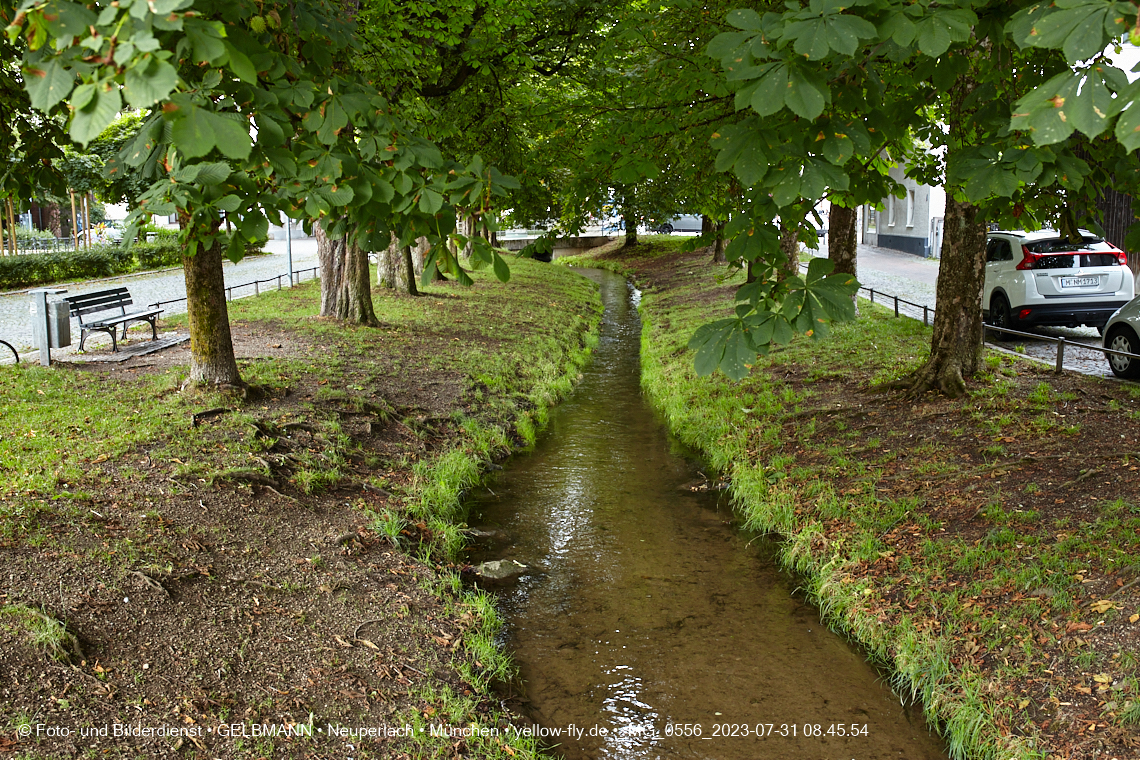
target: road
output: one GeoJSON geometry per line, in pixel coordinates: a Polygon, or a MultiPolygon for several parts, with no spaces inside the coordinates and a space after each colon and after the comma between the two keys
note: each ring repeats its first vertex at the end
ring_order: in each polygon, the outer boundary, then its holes
{"type": "MultiPolygon", "coordinates": [[[[153,303],[185,298],[185,283],[181,267],[152,272],[64,284],[69,296],[120,286],[128,287],[135,304],[141,308],[153,303]]],[[[257,280],[265,280],[282,275],[284,284],[287,271],[286,241],[272,240],[265,245],[266,255],[247,258],[236,264],[226,261],[223,268],[226,286],[235,289],[231,294],[235,298],[253,295],[253,287],[239,289],[235,287],[257,280]]],[[[32,343],[31,316],[31,298],[26,290],[0,294],[0,337],[23,351],[30,350],[32,343]]],[[[305,270],[317,266],[316,243],[312,237],[293,240],[292,247],[293,271],[305,270]]],[[[185,313],[185,301],[163,305],[166,314],[185,313]]],[[[106,341],[109,347],[110,338],[97,333],[87,343],[88,348],[106,341]]],[[[72,350],[78,346],[79,334],[75,327],[72,350]]],[[[305,272],[305,280],[313,275],[305,272]]]]}

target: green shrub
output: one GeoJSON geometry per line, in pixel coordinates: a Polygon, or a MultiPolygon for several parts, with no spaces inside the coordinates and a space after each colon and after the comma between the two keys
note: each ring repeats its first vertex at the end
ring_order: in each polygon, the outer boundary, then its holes
{"type": "Polygon", "coordinates": [[[134,254],[123,251],[119,246],[101,246],[77,251],[59,251],[4,257],[0,258],[0,288],[11,289],[47,283],[78,279],[89,279],[111,276],[131,271],[136,268],[134,254]]]}
{"type": "Polygon", "coordinates": [[[143,270],[177,266],[181,266],[181,247],[177,240],[177,235],[157,237],[154,242],[143,242],[135,243],[131,248],[131,252],[134,256],[138,264],[138,268],[143,270]]]}

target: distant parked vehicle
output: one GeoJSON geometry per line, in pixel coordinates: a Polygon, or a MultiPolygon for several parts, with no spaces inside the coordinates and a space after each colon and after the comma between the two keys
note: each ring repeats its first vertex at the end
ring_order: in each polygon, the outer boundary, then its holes
{"type": "MultiPolygon", "coordinates": [[[[1133,354],[1140,354],[1140,301],[1140,297],[1134,299],[1114,313],[1108,321],[1104,330],[1103,347],[1133,354]]],[[[1120,377],[1130,379],[1140,379],[1140,359],[1112,354],[1105,354],[1114,374],[1120,377]]]]}
{"type": "Polygon", "coordinates": [[[653,230],[659,234],[690,233],[700,234],[702,231],[702,217],[697,215],[677,215],[653,230]]]}
{"type": "Polygon", "coordinates": [[[1124,252],[1090,232],[1081,229],[1081,239],[1067,240],[1051,229],[1037,232],[1007,231],[990,232],[988,237],[983,302],[984,314],[988,322],[995,326],[1018,330],[1040,325],[1069,326],[1088,325],[1103,333],[1110,316],[1134,297],[1134,279],[1124,252]]]}

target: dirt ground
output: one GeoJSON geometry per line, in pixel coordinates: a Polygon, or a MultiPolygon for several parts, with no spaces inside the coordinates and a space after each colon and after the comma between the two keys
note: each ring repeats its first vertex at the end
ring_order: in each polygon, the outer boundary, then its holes
{"type": "MultiPolygon", "coordinates": [[[[234,321],[234,344],[244,375],[259,359],[305,360],[335,357],[342,363],[332,384],[320,368],[260,387],[253,396],[214,408],[191,404],[193,424],[220,453],[268,437],[273,445],[248,455],[253,471],[229,468],[230,475],[209,479],[169,453],[170,440],[153,441],[117,458],[99,457],[87,463],[82,483],[62,484],[58,494],[0,494],[0,506],[23,515],[23,524],[0,534],[0,607],[24,609],[49,627],[66,620],[66,634],[53,652],[26,633],[38,620],[0,620],[0,753],[26,757],[203,757],[218,758],[469,757],[478,748],[461,738],[421,743],[396,734],[411,722],[419,729],[438,721],[504,726],[498,701],[465,677],[491,666],[465,647],[464,635],[482,623],[469,598],[439,572],[460,569],[434,548],[430,527],[411,517],[400,532],[401,549],[371,527],[375,514],[401,511],[413,490],[414,465],[460,440],[452,415],[481,413],[464,373],[438,362],[461,339],[489,353],[510,348],[462,326],[474,307],[445,297],[433,304],[439,329],[381,330],[366,356],[345,357],[345,348],[282,320],[234,321]],[[337,418],[338,432],[352,442],[334,485],[310,495],[297,480],[301,460],[317,460],[334,449],[330,433],[312,418],[337,418]],[[344,729],[371,731],[366,741],[344,729]]],[[[84,373],[106,383],[126,383],[190,363],[185,345],[121,363],[58,364],[55,372],[84,373]]],[[[501,316],[501,326],[530,331],[547,316],[524,312],[501,316]]],[[[482,745],[478,757],[514,756],[510,748],[482,745]]],[[[558,298],[532,283],[535,297],[558,298]]]]}

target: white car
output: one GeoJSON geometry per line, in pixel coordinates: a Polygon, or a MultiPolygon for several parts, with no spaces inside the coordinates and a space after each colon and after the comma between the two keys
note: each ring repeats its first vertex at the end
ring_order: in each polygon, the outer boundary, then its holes
{"type": "Polygon", "coordinates": [[[1064,240],[1057,231],[1043,230],[1038,232],[1008,231],[991,232],[988,236],[982,312],[990,325],[1017,330],[1046,325],[1074,327],[1084,325],[1095,328],[1102,333],[1111,315],[1135,296],[1135,282],[1124,252],[1090,232],[1081,229],[1082,240],[1076,241],[1064,240]]]}
{"type": "MultiPolygon", "coordinates": [[[[1133,354],[1140,354],[1140,302],[1140,298],[1136,298],[1117,311],[1109,320],[1104,331],[1103,347],[1133,354]]],[[[1140,359],[1110,354],[1105,355],[1115,375],[1130,379],[1140,379],[1140,359]]]]}

